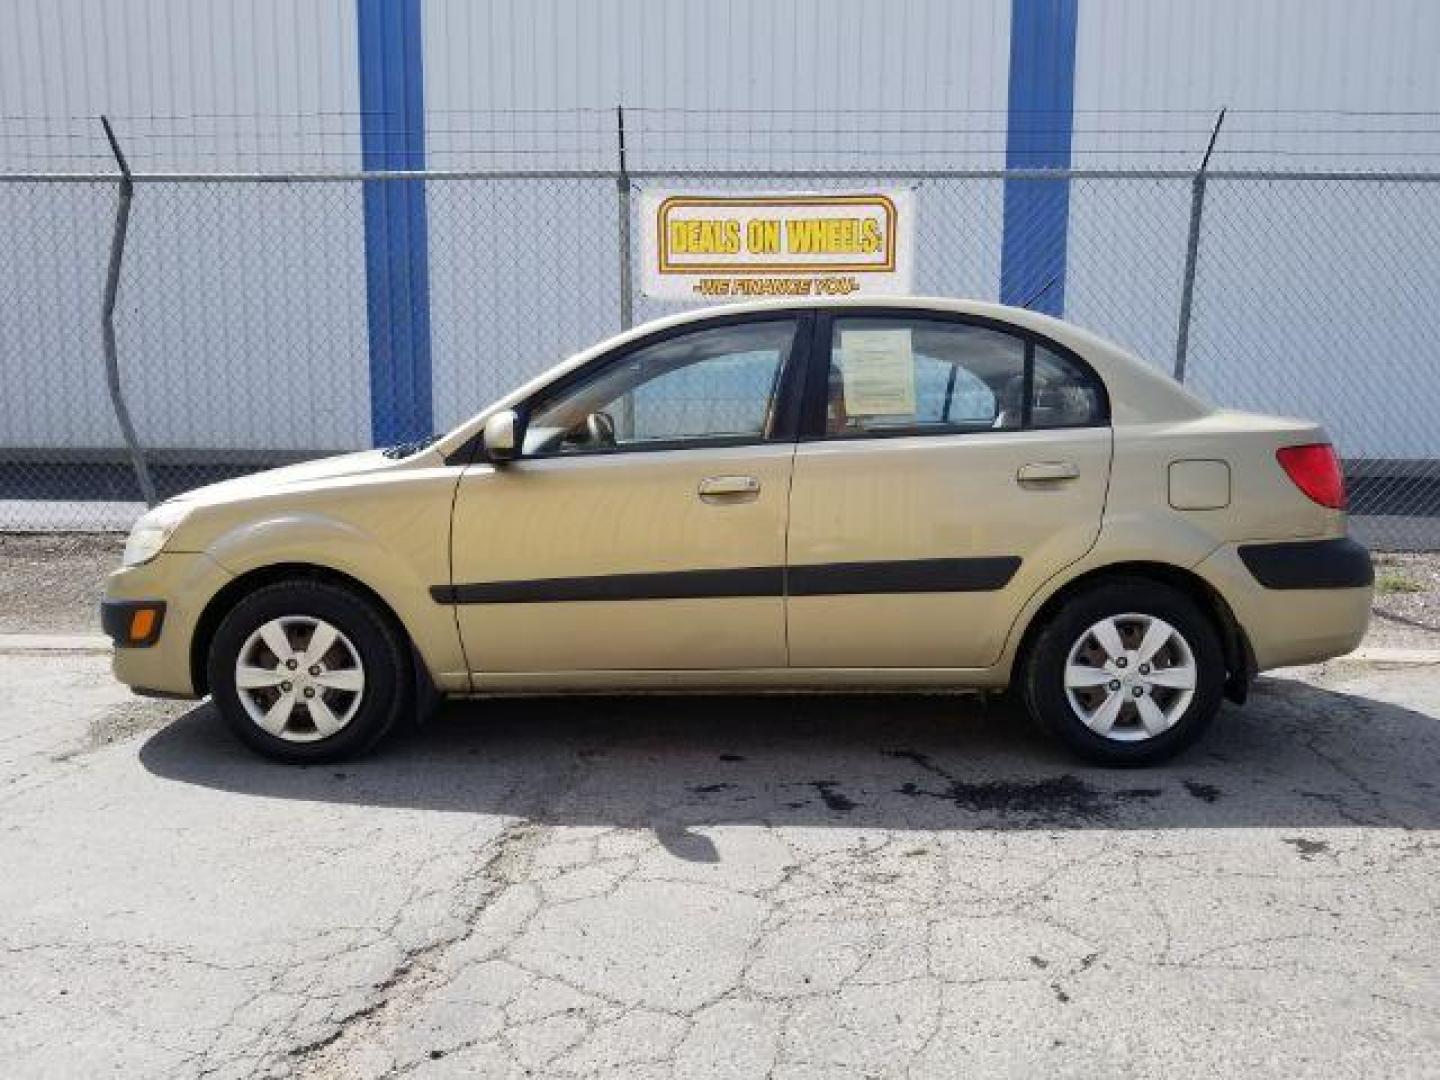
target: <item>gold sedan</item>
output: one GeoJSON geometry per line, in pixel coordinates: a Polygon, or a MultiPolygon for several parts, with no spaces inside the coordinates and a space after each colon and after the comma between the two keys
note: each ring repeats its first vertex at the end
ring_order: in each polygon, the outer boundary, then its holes
{"type": "Polygon", "coordinates": [[[900,298],[744,305],[677,316],[634,329],[571,358],[437,440],[289,467],[200,489],[164,503],[137,522],[103,605],[117,676],[140,693],[212,698],[235,733],[257,751],[288,762],[326,761],[360,752],[440,696],[601,690],[1016,689],[1030,712],[1078,754],[1125,764],[1164,759],[1201,735],[1226,695],[1240,702],[1257,670],[1329,658],[1353,649],[1366,629],[1373,577],[1367,551],[1346,537],[1343,474],[1324,432],[1313,423],[1216,409],[1114,345],[1046,315],[979,302],[900,298]]]}

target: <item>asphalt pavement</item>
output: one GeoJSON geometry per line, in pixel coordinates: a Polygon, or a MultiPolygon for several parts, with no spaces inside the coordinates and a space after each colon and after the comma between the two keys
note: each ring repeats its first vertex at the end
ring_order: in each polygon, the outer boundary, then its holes
{"type": "Polygon", "coordinates": [[[1005,709],[955,697],[643,698],[490,702],[457,706],[360,763],[300,769],[265,763],[234,745],[208,707],[139,701],[111,681],[102,654],[0,653],[0,946],[0,1060],[19,1077],[477,1076],[758,1077],[1283,1075],[1316,1077],[1434,1075],[1440,1050],[1440,668],[1347,665],[1263,679],[1250,707],[1226,710],[1214,735],[1172,766],[1113,772],[1078,766],[1005,709]]]}

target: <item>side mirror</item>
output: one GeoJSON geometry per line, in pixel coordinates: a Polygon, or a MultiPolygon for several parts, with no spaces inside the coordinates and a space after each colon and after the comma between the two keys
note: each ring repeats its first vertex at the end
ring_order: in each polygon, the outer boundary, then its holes
{"type": "Polygon", "coordinates": [[[485,424],[483,432],[483,446],[485,458],[492,464],[502,465],[516,460],[520,455],[524,431],[524,423],[516,410],[504,410],[489,417],[485,424]]]}

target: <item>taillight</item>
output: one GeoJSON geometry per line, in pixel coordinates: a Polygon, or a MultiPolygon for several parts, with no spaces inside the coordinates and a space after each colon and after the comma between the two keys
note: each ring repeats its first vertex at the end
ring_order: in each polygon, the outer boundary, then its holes
{"type": "Polygon", "coordinates": [[[1304,494],[1317,503],[1333,509],[1342,509],[1347,505],[1343,472],[1333,446],[1327,443],[1317,443],[1280,448],[1276,453],[1276,458],[1289,477],[1304,494]]]}

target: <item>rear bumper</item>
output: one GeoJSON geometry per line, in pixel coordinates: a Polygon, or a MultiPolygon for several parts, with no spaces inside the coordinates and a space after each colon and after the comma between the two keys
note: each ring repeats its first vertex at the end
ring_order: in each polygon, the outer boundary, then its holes
{"type": "Polygon", "coordinates": [[[1293,541],[1274,543],[1241,544],[1237,549],[1242,562],[1262,587],[1275,590],[1371,588],[1374,579],[1372,562],[1367,549],[1348,537],[1314,541],[1293,541]]]}
{"type": "Polygon", "coordinates": [[[1258,670],[1322,661],[1347,653],[1357,648],[1369,626],[1374,576],[1367,549],[1352,540],[1342,539],[1225,545],[1196,567],[1226,600],[1249,641],[1258,670]]]}

